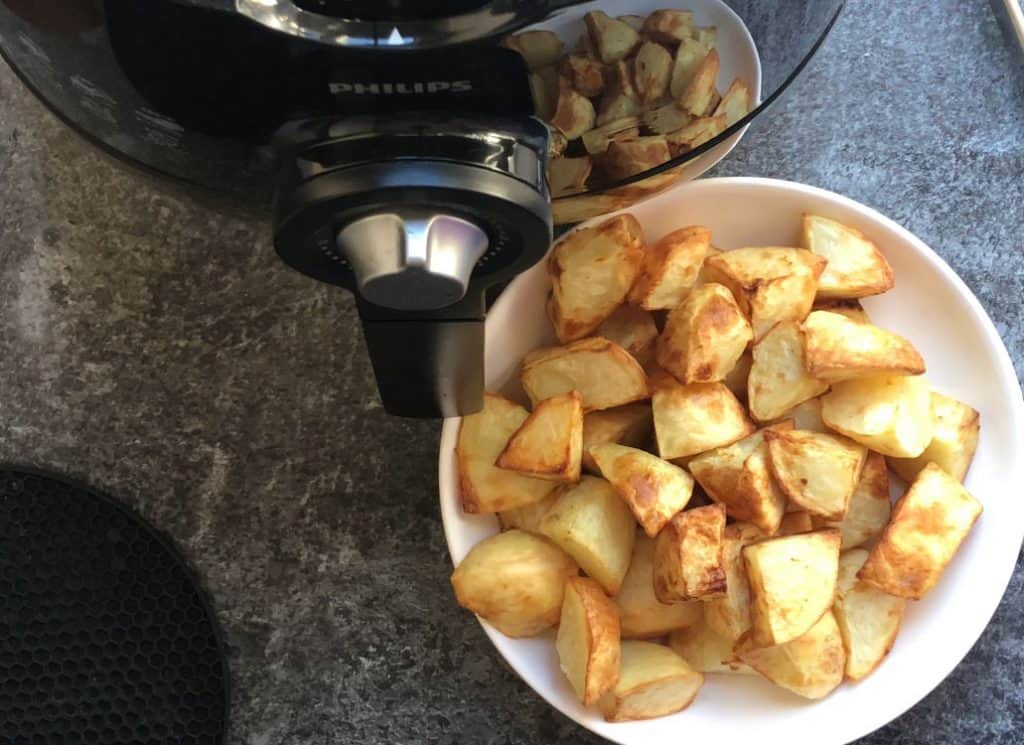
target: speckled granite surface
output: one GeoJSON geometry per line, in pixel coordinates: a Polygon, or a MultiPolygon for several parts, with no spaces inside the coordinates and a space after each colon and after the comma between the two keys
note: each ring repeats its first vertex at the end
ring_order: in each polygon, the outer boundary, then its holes
{"type": "MultiPolygon", "coordinates": [[[[137,175],[116,169],[66,132],[0,69],[0,459],[56,468],[120,495],[177,540],[200,572],[217,603],[230,648],[233,682],[231,743],[249,745],[600,742],[551,710],[504,667],[471,616],[457,611],[446,582],[449,570],[436,503],[435,464],[438,424],[389,420],[379,408],[350,297],[288,271],[271,253],[265,226],[218,215],[155,190],[137,175]]],[[[996,321],[1021,372],[1024,363],[1024,74],[1015,71],[986,3],[951,0],[923,3],[853,2],[813,66],[716,173],[783,177],[834,189],[879,209],[924,238],[960,272],[996,321]]],[[[991,626],[957,671],[909,714],[862,742],[877,744],[1019,743],[1024,722],[1022,579],[1017,573],[991,626]]]]}

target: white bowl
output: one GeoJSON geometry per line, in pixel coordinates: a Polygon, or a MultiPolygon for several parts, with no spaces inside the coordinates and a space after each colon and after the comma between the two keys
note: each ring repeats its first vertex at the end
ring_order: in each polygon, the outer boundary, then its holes
{"type": "MultiPolygon", "coordinates": [[[[681,713],[659,720],[612,724],[578,703],[559,669],[551,635],[516,641],[481,623],[497,649],[527,683],[557,709],[594,732],[623,745],[675,745],[680,742],[785,742],[789,745],[826,745],[846,743],[877,729],[909,709],[948,675],[979,637],[996,608],[1014,569],[1024,530],[1024,403],[1010,358],[989,317],[964,283],[937,254],[906,230],[872,210],[843,197],[807,186],[763,178],[710,179],[681,185],[629,209],[642,223],[649,243],[675,228],[690,224],[709,225],[716,246],[727,249],[748,245],[796,245],[801,212],[808,211],[834,218],[862,230],[882,248],[894,270],[897,286],[885,295],[863,301],[874,322],[912,339],[928,363],[928,378],[936,388],[969,403],[981,412],[981,437],[965,486],[985,505],[983,514],[937,586],[923,601],[909,603],[902,628],[890,654],[873,675],[857,684],[846,683],[821,702],[808,702],[755,677],[710,675],[693,705],[681,713]]],[[[517,278],[497,301],[486,323],[486,380],[490,389],[506,389],[516,377],[520,360],[528,350],[553,339],[544,310],[548,281],[542,263],[517,278]]],[[[439,460],[441,510],[450,554],[457,565],[474,544],[499,529],[494,517],[464,515],[459,507],[454,449],[460,420],[450,419],[444,423],[439,460]]]]}

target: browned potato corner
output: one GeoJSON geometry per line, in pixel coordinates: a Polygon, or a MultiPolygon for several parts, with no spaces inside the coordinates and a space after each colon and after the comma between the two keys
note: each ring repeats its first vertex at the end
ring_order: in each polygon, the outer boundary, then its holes
{"type": "Polygon", "coordinates": [[[613,18],[601,11],[592,11],[585,14],[584,19],[588,32],[599,57],[606,64],[617,62],[627,57],[640,44],[640,34],[624,22],[613,18]]]}
{"type": "Polygon", "coordinates": [[[574,390],[569,393],[553,396],[540,402],[528,417],[512,435],[496,461],[497,467],[537,478],[566,483],[574,483],[580,480],[582,449],[583,415],[582,396],[574,390]]]}
{"type": "Polygon", "coordinates": [[[662,602],[667,603],[724,597],[726,589],[726,575],[723,560],[723,544],[726,516],[724,507],[716,504],[680,512],[670,521],[658,535],[655,542],[654,573],[654,588],[656,597],[662,602]]]}

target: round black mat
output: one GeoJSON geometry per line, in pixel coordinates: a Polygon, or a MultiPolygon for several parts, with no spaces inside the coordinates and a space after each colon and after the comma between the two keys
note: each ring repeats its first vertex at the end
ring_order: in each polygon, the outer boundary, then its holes
{"type": "Polygon", "coordinates": [[[12,745],[86,744],[118,745],[211,745],[222,742],[227,718],[227,677],[218,629],[211,608],[179,554],[168,541],[126,508],[88,488],[37,472],[0,466],[0,742],[12,745]]]}

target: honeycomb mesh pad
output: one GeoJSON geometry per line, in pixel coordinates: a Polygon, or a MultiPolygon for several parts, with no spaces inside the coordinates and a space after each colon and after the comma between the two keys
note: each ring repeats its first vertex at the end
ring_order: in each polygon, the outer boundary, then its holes
{"type": "Polygon", "coordinates": [[[226,673],[219,632],[210,607],[188,568],[169,542],[126,508],[89,488],[34,471],[0,466],[0,742],[4,745],[84,744],[113,745],[207,745],[223,742],[227,715],[226,673]]]}

